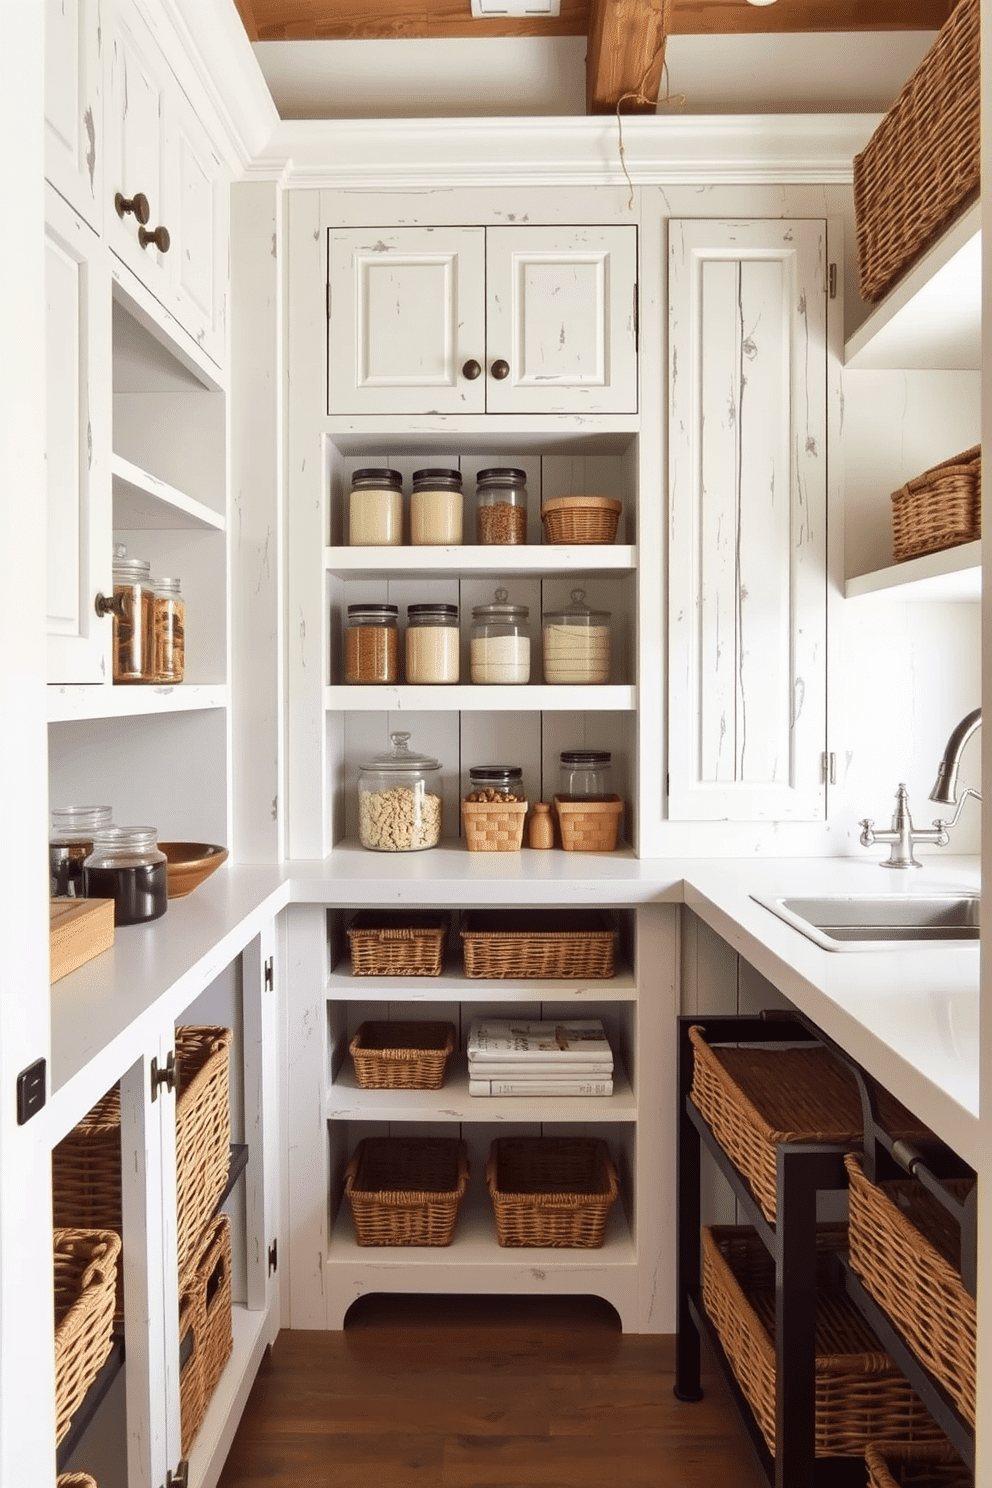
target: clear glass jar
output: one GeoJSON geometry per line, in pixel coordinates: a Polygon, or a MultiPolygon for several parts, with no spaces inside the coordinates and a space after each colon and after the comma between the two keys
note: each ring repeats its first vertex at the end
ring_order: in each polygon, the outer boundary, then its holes
{"type": "Polygon", "coordinates": [[[610,676],[610,612],[589,609],[585,602],[585,590],[575,588],[571,593],[572,604],[559,610],[546,612],[543,616],[543,661],[545,682],[549,684],[607,684],[610,676]]]}
{"type": "Polygon", "coordinates": [[[525,544],[527,539],[527,493],[525,472],[519,469],[497,467],[479,471],[477,475],[476,500],[477,543],[481,545],[506,545],[525,544]]]}
{"type": "Polygon", "coordinates": [[[100,827],[95,831],[93,849],[83,863],[83,895],[88,898],[112,898],[115,904],[114,917],[115,927],[156,920],[166,912],[168,896],[166,856],[157,846],[157,833],[155,828],[145,826],[100,827]]]}
{"type": "Polygon", "coordinates": [[[177,685],[183,681],[185,666],[185,602],[181,593],[181,581],[177,578],[155,578],[154,583],[152,614],[152,668],[155,682],[177,685]]]}
{"type": "Polygon", "coordinates": [[[495,604],[474,607],[470,650],[472,683],[491,685],[524,685],[530,680],[530,639],[525,628],[529,612],[528,606],[509,605],[507,590],[500,588],[495,591],[495,604]]]}
{"type": "Polygon", "coordinates": [[[50,897],[82,898],[83,862],[93,849],[95,831],[111,825],[111,806],[72,806],[52,807],[51,815],[52,821],[49,837],[50,897]]]}
{"type": "Polygon", "coordinates": [[[408,684],[456,684],[459,680],[459,613],[457,605],[424,603],[406,606],[408,623],[405,638],[405,677],[408,684]]]}
{"type": "Polygon", "coordinates": [[[116,549],[113,564],[114,599],[121,601],[121,612],[113,617],[113,683],[141,683],[154,681],[152,630],[153,624],[154,592],[149,562],[138,558],[128,558],[123,547],[116,549]]]}
{"type": "Polygon", "coordinates": [[[578,801],[606,800],[612,796],[611,775],[611,755],[609,751],[586,750],[561,751],[560,758],[560,797],[565,800],[578,801]]]}
{"type": "Polygon", "coordinates": [[[395,732],[390,735],[394,749],[360,765],[358,787],[360,843],[367,849],[392,852],[422,850],[436,846],[441,837],[442,803],[440,791],[441,764],[435,759],[412,751],[408,748],[409,733],[395,732]]]}
{"type": "Polygon", "coordinates": [[[471,802],[525,801],[522,768],[517,766],[486,765],[469,767],[470,788],[467,800],[471,802]]]}
{"type": "Polygon", "coordinates": [[[388,468],[361,468],[353,471],[349,501],[349,544],[356,546],[399,546],[402,542],[402,477],[399,471],[388,468]]]}
{"type": "Polygon", "coordinates": [[[463,540],[463,511],[462,476],[458,470],[445,468],[428,468],[414,472],[410,508],[410,540],[412,545],[440,546],[461,544],[463,540]]]}
{"type": "Polygon", "coordinates": [[[344,680],[346,684],[385,684],[398,682],[398,605],[369,603],[348,606],[345,633],[345,663],[344,680]]]}

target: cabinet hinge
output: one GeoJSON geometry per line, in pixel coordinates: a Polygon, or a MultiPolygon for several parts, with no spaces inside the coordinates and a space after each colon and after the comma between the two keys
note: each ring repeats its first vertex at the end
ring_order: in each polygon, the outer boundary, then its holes
{"type": "Polygon", "coordinates": [[[274,1239],[268,1249],[268,1274],[270,1275],[277,1271],[278,1261],[277,1240],[274,1239]]]}
{"type": "Polygon", "coordinates": [[[822,779],[824,783],[836,784],[836,754],[833,752],[824,752],[821,757],[822,779]]]}
{"type": "Polygon", "coordinates": [[[836,262],[831,262],[828,267],[828,294],[830,299],[836,299],[837,295],[838,275],[836,262]]]}
{"type": "Polygon", "coordinates": [[[331,319],[331,286],[329,281],[326,287],[326,313],[328,321],[331,319]]]}
{"type": "Polygon", "coordinates": [[[35,1115],[46,1104],[46,1058],[41,1058],[17,1075],[16,1084],[17,1123],[22,1126],[35,1115]]]}
{"type": "Polygon", "coordinates": [[[270,991],[274,989],[274,960],[271,956],[264,962],[264,989],[270,991]]]}
{"type": "Polygon", "coordinates": [[[153,1102],[157,1100],[159,1085],[165,1085],[170,1092],[175,1090],[176,1080],[175,1055],[174,1051],[170,1051],[164,1069],[160,1069],[157,1058],[151,1058],[151,1098],[153,1102]]]}
{"type": "Polygon", "coordinates": [[[167,1470],[165,1488],[188,1488],[189,1480],[189,1464],[187,1459],[182,1458],[177,1466],[176,1473],[167,1470]]]}
{"type": "Polygon", "coordinates": [[[633,323],[635,347],[635,353],[639,351],[639,284],[635,281],[633,288],[633,323]]]}

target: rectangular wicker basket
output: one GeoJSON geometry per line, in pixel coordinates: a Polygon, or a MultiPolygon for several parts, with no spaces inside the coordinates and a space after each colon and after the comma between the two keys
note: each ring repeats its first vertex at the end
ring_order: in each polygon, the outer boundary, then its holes
{"type": "Polygon", "coordinates": [[[55,1228],[53,1238],[54,1278],[56,1442],[61,1441],[68,1431],[74,1415],[112,1348],[120,1237],[111,1231],[76,1228],[55,1228]]]}
{"type": "Polygon", "coordinates": [[[230,1221],[226,1215],[216,1215],[203,1232],[188,1269],[180,1279],[180,1351],[182,1362],[180,1370],[181,1442],[183,1456],[187,1455],[198,1432],[225,1366],[233,1351],[233,1328],[230,1221]]]}
{"type": "Polygon", "coordinates": [[[465,916],[461,927],[465,975],[471,978],[610,978],[614,976],[617,932],[604,915],[587,911],[472,911],[465,916]]]}
{"type": "MultiPolygon", "coordinates": [[[[846,1244],[845,1225],[822,1226],[818,1238],[815,1386],[815,1448],[817,1456],[862,1455],[870,1441],[943,1440],[940,1431],[834,1277],[830,1253],[846,1244]]],[[[703,1304],[773,1456],[776,1449],[775,1263],[754,1230],[746,1226],[703,1227],[703,1304]]]]}
{"type": "Polygon", "coordinates": [[[56,1488],[99,1488],[96,1481],[90,1474],[79,1472],[60,1473],[56,1481],[56,1488]]]}
{"type": "Polygon", "coordinates": [[[547,542],[551,544],[600,544],[611,545],[615,539],[623,502],[616,498],[593,496],[563,496],[551,499],[543,504],[541,514],[547,542]]]}
{"type": "Polygon", "coordinates": [[[455,1046],[455,1029],[453,1023],[441,1021],[410,1021],[382,1022],[369,1020],[361,1024],[349,1044],[358,1086],[363,1089],[441,1089],[444,1083],[447,1061],[455,1046]]]}
{"type": "Polygon", "coordinates": [[[609,1212],[618,1195],[618,1176],[606,1142],[598,1138],[576,1137],[519,1137],[495,1139],[492,1143],[486,1173],[500,1247],[601,1248],[609,1212]]]}
{"type": "Polygon", "coordinates": [[[981,446],[977,445],[930,469],[907,483],[891,496],[893,531],[893,556],[897,563],[981,538],[981,446]]]}
{"type": "Polygon", "coordinates": [[[469,851],[511,852],[520,850],[522,846],[524,826],[528,805],[527,801],[499,803],[464,801],[460,802],[466,846],[469,851]]]}
{"type": "Polygon", "coordinates": [[[613,795],[597,801],[566,800],[556,794],[553,799],[559,826],[562,850],[581,852],[607,852],[615,850],[625,804],[619,796],[613,795]]]}
{"type": "Polygon", "coordinates": [[[869,1444],[865,1452],[868,1475],[867,1488],[973,1488],[974,1478],[948,1443],[888,1443],[879,1445],[869,1444]]]}
{"type": "Polygon", "coordinates": [[[344,1191],[350,1206],[358,1246],[448,1246],[452,1242],[460,1204],[469,1182],[469,1165],[465,1143],[455,1138],[404,1138],[385,1137],[362,1139],[346,1167],[344,1191]]]}
{"type": "Polygon", "coordinates": [[[413,976],[439,976],[443,970],[444,949],[451,917],[445,912],[381,911],[359,911],[346,929],[350,946],[352,976],[388,975],[413,976]]]}
{"type": "MultiPolygon", "coordinates": [[[[947,1390],[968,1422],[974,1426],[976,1409],[976,1299],[966,1291],[960,1276],[960,1235],[952,1217],[920,1182],[906,1177],[875,1184],[867,1182],[859,1155],[850,1153],[845,1159],[849,1177],[850,1257],[853,1269],[923,1363],[947,1390]]],[[[973,1186],[971,1179],[945,1180],[945,1187],[958,1198],[964,1198],[973,1186]]]]}
{"type": "Polygon", "coordinates": [[[860,291],[864,300],[876,302],[961,210],[978,195],[980,180],[980,0],[961,0],[854,164],[854,186],[860,291]]]}

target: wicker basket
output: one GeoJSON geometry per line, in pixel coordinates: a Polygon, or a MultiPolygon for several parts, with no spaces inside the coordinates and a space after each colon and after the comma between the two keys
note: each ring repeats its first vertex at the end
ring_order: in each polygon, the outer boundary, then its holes
{"type": "Polygon", "coordinates": [[[386,975],[403,976],[439,976],[443,968],[444,949],[451,918],[447,913],[425,913],[377,911],[360,911],[348,926],[347,933],[350,945],[352,974],[358,976],[386,975]]]}
{"type": "MultiPolygon", "coordinates": [[[[835,1282],[831,1252],[846,1245],[845,1225],[822,1226],[818,1238],[815,1386],[815,1448],[817,1456],[862,1455],[869,1441],[943,1440],[941,1433],[894,1363],[890,1360],[847,1295],[835,1282]]],[[[754,1230],[747,1226],[703,1227],[703,1302],[773,1457],[776,1449],[775,1406],[776,1399],[775,1264],[754,1230]]]]}
{"type": "Polygon", "coordinates": [[[948,224],[978,193],[980,181],[980,0],[961,0],[866,146],[854,160],[854,188],[861,297],[870,302],[878,300],[948,224]]]}
{"type": "Polygon", "coordinates": [[[61,1441],[68,1431],[74,1415],[111,1350],[120,1239],[112,1231],[75,1228],[55,1228],[53,1238],[54,1274],[56,1442],[61,1441]]]}
{"type": "Polygon", "coordinates": [[[592,911],[472,911],[463,918],[462,931],[465,975],[471,978],[613,978],[617,933],[604,916],[592,911]]]}
{"type": "MultiPolygon", "coordinates": [[[[969,1423],[974,1425],[976,1408],[976,1300],[965,1289],[960,1276],[960,1234],[952,1217],[918,1181],[908,1178],[869,1184],[857,1153],[845,1158],[850,1184],[850,1258],[853,1269],[919,1358],[945,1388],[969,1423]]],[[[945,1180],[945,1186],[956,1198],[964,1198],[973,1186],[971,1179],[945,1180]]]]}
{"type": "Polygon", "coordinates": [[[357,1243],[361,1246],[447,1246],[452,1242],[459,1208],[469,1180],[469,1165],[465,1143],[455,1138],[403,1138],[381,1137],[361,1140],[345,1171],[345,1193],[350,1205],[357,1243]]]}
{"type": "Polygon", "coordinates": [[[182,1455],[187,1455],[201,1425],[214,1392],[233,1349],[230,1221],[226,1215],[217,1215],[208,1225],[202,1234],[188,1270],[180,1277],[180,1394],[182,1455]]]}
{"type": "MultiPolygon", "coordinates": [[[[782,1143],[819,1142],[853,1147],[861,1144],[863,1133],[862,1107],[855,1078],[828,1050],[818,1045],[795,1048],[712,1047],[701,1028],[691,1026],[688,1034],[694,1050],[691,1097],[722,1146],[746,1178],[769,1224],[776,1221],[777,1145],[782,1143]]],[[[886,1092],[880,1092],[882,1120],[893,1136],[918,1140],[930,1133],[886,1092]]]]}
{"type": "Polygon", "coordinates": [[[613,544],[616,535],[622,503],[619,499],[594,496],[565,496],[551,499],[543,504],[541,514],[547,541],[552,544],[613,544]]]}
{"type": "Polygon", "coordinates": [[[527,801],[499,803],[463,801],[461,805],[462,820],[467,849],[471,851],[510,852],[521,850],[524,826],[528,805],[527,801]]]}
{"type": "Polygon", "coordinates": [[[865,1451],[868,1479],[867,1488],[973,1488],[974,1478],[948,1443],[901,1443],[869,1444],[865,1451]]]}
{"type": "Polygon", "coordinates": [[[91,1475],[81,1472],[60,1473],[56,1481],[56,1488],[98,1488],[97,1482],[91,1475]]]}
{"type": "Polygon", "coordinates": [[[448,1021],[409,1021],[387,1022],[366,1021],[360,1025],[349,1045],[358,1086],[363,1089],[441,1089],[444,1083],[447,1060],[453,1051],[455,1042],[455,1027],[448,1021]]]}
{"type": "Polygon", "coordinates": [[[596,1248],[602,1247],[609,1212],[618,1195],[617,1173],[605,1140],[583,1137],[516,1137],[495,1139],[491,1146],[486,1174],[495,1220],[498,1244],[507,1247],[596,1248]]]}
{"type": "Polygon", "coordinates": [[[981,537],[981,447],[977,445],[923,473],[892,494],[893,556],[899,562],[975,540],[981,537]]]}
{"type": "Polygon", "coordinates": [[[562,847],[565,851],[588,852],[607,852],[615,850],[625,804],[619,796],[613,795],[598,801],[569,801],[556,795],[553,799],[558,820],[562,847]]]}

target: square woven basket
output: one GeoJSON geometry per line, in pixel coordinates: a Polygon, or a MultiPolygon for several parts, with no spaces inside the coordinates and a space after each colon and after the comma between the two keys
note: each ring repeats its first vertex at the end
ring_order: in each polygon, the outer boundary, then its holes
{"type": "Polygon", "coordinates": [[[610,1210],[618,1195],[618,1176],[605,1140],[579,1137],[522,1137],[494,1139],[485,1172],[495,1219],[498,1244],[505,1247],[601,1248],[610,1210]]]}
{"type": "MultiPolygon", "coordinates": [[[[924,1364],[946,1389],[967,1421],[974,1426],[976,1409],[976,1299],[966,1291],[960,1276],[960,1233],[952,1217],[918,1180],[898,1178],[873,1185],[866,1179],[859,1154],[849,1154],[845,1159],[849,1180],[850,1261],[854,1271],[924,1364]]],[[[957,1199],[964,1199],[974,1185],[970,1179],[944,1180],[944,1185],[957,1199]]]]}
{"type": "Polygon", "coordinates": [[[543,504],[541,511],[546,540],[551,544],[614,544],[623,503],[617,498],[593,496],[563,496],[551,499],[543,504]]]}
{"type": "Polygon", "coordinates": [[[455,1046],[455,1029],[453,1023],[440,1021],[408,1021],[386,1022],[369,1020],[361,1024],[349,1044],[358,1086],[363,1089],[441,1089],[444,1083],[447,1061],[455,1046]]]}
{"type": "Polygon", "coordinates": [[[56,1481],[56,1488],[99,1488],[96,1481],[90,1474],[79,1472],[60,1473],[56,1481]]]}
{"type": "Polygon", "coordinates": [[[893,557],[899,562],[981,538],[981,446],[977,445],[926,471],[907,483],[891,496],[893,531],[893,557]]]}
{"type": "Polygon", "coordinates": [[[390,975],[415,976],[440,976],[443,969],[444,949],[451,918],[446,912],[376,911],[359,911],[346,929],[350,946],[352,976],[390,975]]]}
{"type": "Polygon", "coordinates": [[[472,911],[464,917],[461,929],[465,975],[471,978],[612,978],[615,973],[616,930],[603,915],[592,912],[568,911],[472,911]]]}
{"type": "Polygon", "coordinates": [[[616,849],[620,824],[623,818],[624,804],[619,796],[613,795],[597,801],[571,801],[555,795],[553,799],[558,822],[563,850],[579,852],[608,852],[616,849]]]}
{"type": "Polygon", "coordinates": [[[453,1238],[460,1204],[469,1182],[469,1165],[465,1143],[455,1138],[402,1138],[385,1137],[362,1139],[345,1170],[345,1194],[350,1204],[356,1240],[359,1246],[449,1246],[453,1238]]]}
{"type": "Polygon", "coordinates": [[[54,1282],[56,1443],[61,1441],[68,1431],[72,1419],[112,1348],[118,1261],[121,1247],[119,1235],[109,1231],[74,1228],[55,1228],[53,1238],[54,1282]]]}
{"type": "Polygon", "coordinates": [[[462,820],[466,846],[469,851],[509,852],[518,851],[522,848],[524,825],[529,804],[525,801],[499,803],[463,801],[461,805],[462,820]]]}
{"type": "Polygon", "coordinates": [[[182,1454],[187,1455],[200,1428],[225,1366],[233,1351],[233,1330],[230,1219],[222,1214],[214,1217],[202,1233],[188,1269],[180,1279],[180,1401],[182,1454]]]}
{"type": "Polygon", "coordinates": [[[867,1488],[974,1488],[974,1478],[948,1443],[890,1443],[869,1444],[864,1454],[868,1473],[867,1488]]]}
{"type": "MultiPolygon", "coordinates": [[[[944,1441],[941,1432],[834,1277],[831,1252],[846,1245],[845,1225],[827,1225],[818,1232],[815,1385],[815,1448],[817,1456],[861,1456],[870,1441],[944,1441]]],[[[776,1449],[775,1405],[776,1401],[775,1264],[754,1230],[746,1226],[703,1227],[703,1304],[773,1457],[776,1449]]]]}

